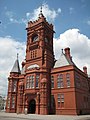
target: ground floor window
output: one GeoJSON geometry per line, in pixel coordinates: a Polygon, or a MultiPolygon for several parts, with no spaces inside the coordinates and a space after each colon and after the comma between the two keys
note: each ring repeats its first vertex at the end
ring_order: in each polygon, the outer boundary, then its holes
{"type": "Polygon", "coordinates": [[[57,97],[58,101],[57,99],[58,103],[58,107],[64,107],[64,94],[58,94],[58,99],[57,97]]]}

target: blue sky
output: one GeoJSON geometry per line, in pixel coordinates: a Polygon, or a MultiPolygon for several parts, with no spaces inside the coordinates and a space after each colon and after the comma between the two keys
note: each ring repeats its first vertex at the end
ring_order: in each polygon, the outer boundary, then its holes
{"type": "Polygon", "coordinates": [[[88,74],[90,74],[90,0],[40,0],[0,0],[0,22],[1,20],[0,29],[0,94],[6,95],[7,93],[8,80],[7,79],[15,61],[17,53],[19,53],[19,57],[20,65],[21,67],[21,63],[25,58],[25,50],[26,42],[27,38],[25,29],[29,20],[34,20],[38,19],[38,16],[40,12],[40,8],[42,4],[44,6],[43,7],[42,11],[48,22],[53,24],[54,26],[55,34],[53,39],[54,43],[54,50],[55,58],[57,59],[59,58],[61,53],[61,49],[66,47],[70,47],[71,51],[71,55],[76,65],[82,70],[83,66],[87,66],[88,70],[88,74]]]}
{"type": "Polygon", "coordinates": [[[49,0],[45,1],[39,0],[14,0],[16,1],[10,0],[0,0],[0,19],[2,23],[0,26],[0,36],[13,36],[11,37],[15,38],[20,41],[25,41],[26,39],[26,34],[25,27],[26,27],[25,23],[19,23],[11,22],[9,19],[10,16],[7,15],[7,12],[11,12],[11,16],[13,16],[13,18],[19,21],[23,18],[24,19],[26,19],[26,12],[33,13],[34,9],[36,9],[41,6],[40,5],[44,3],[48,4],[48,5],[51,10],[57,10],[59,8],[61,9],[61,13],[57,15],[56,19],[53,21],[54,27],[55,25],[55,30],[56,32],[55,37],[59,37],[59,35],[68,29],[73,28],[77,28],[81,31],[80,32],[86,35],[90,38],[90,32],[89,34],[90,28],[90,0],[49,0]]]}

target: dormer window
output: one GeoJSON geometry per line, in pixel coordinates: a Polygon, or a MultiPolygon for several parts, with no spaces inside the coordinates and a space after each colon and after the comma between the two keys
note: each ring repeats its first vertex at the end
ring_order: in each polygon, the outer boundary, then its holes
{"type": "Polygon", "coordinates": [[[38,41],[38,35],[37,34],[32,37],[32,42],[34,42],[38,41]]]}

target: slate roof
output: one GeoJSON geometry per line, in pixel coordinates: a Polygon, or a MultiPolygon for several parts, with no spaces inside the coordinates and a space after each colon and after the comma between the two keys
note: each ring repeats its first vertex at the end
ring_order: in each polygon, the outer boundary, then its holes
{"type": "Polygon", "coordinates": [[[64,66],[71,65],[75,65],[72,60],[68,59],[67,58],[65,54],[63,52],[60,57],[55,63],[54,68],[63,67],[64,66]]]}
{"type": "Polygon", "coordinates": [[[19,62],[17,58],[11,71],[12,72],[17,73],[21,73],[20,72],[19,62]]]}

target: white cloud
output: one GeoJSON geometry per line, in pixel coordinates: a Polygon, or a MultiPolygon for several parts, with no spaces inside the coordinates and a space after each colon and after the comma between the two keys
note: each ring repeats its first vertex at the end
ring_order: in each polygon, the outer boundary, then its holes
{"type": "MultiPolygon", "coordinates": [[[[82,69],[85,64],[88,68],[88,72],[90,75],[90,39],[86,36],[80,33],[79,29],[70,29],[61,34],[59,38],[54,38],[54,49],[56,58],[59,58],[61,53],[61,49],[66,47],[70,47],[71,49],[71,54],[73,57],[73,59],[77,66],[81,69],[82,69]]],[[[7,37],[0,37],[0,94],[5,94],[6,92],[7,84],[8,80],[7,82],[7,78],[9,74],[9,73],[11,70],[16,59],[16,54],[19,53],[20,64],[21,62],[25,57],[25,43],[20,42],[15,40],[9,36],[7,37]]]]}
{"type": "MultiPolygon", "coordinates": [[[[16,14],[11,11],[6,11],[6,13],[5,13],[11,23],[15,23],[22,24],[22,23],[27,24],[27,22],[31,20],[35,20],[38,19],[40,13],[40,9],[41,7],[36,8],[38,9],[33,9],[35,10],[31,13],[32,12],[27,12],[25,16],[25,17],[18,19],[17,18],[15,15],[16,14]]],[[[61,13],[61,8],[56,9],[58,10],[50,9],[48,5],[49,4],[44,3],[42,7],[42,12],[48,21],[53,22],[57,16],[61,13]]]]}
{"type": "Polygon", "coordinates": [[[88,19],[87,24],[90,25],[90,20],[89,21],[88,19]]]}
{"type": "Polygon", "coordinates": [[[69,13],[72,14],[74,12],[74,8],[72,7],[69,8],[69,13]]]}
{"type": "Polygon", "coordinates": [[[0,37],[0,94],[6,94],[7,82],[8,82],[7,78],[9,74],[9,73],[11,70],[16,59],[16,54],[19,53],[19,55],[20,63],[25,57],[25,43],[21,43],[17,41],[16,41],[9,36],[5,37],[0,37]]]}
{"type": "MultiPolygon", "coordinates": [[[[58,10],[50,9],[48,5],[49,4],[43,4],[42,8],[42,12],[45,17],[46,17],[48,21],[54,21],[55,19],[58,15],[59,14],[61,13],[61,8],[56,9],[58,10]]],[[[32,20],[36,20],[38,18],[40,11],[40,7],[36,9],[35,9],[33,13],[32,13],[32,17],[29,19],[32,20]]],[[[27,13],[30,17],[31,15],[31,14],[27,13]]]]}
{"type": "Polygon", "coordinates": [[[70,47],[71,49],[71,54],[73,58],[74,61],[79,68],[82,69],[84,65],[85,67],[85,64],[88,68],[88,72],[90,75],[90,39],[86,36],[80,33],[79,29],[70,29],[61,34],[59,38],[54,38],[54,47],[56,58],[59,58],[61,53],[61,49],[66,47],[70,47]]]}

